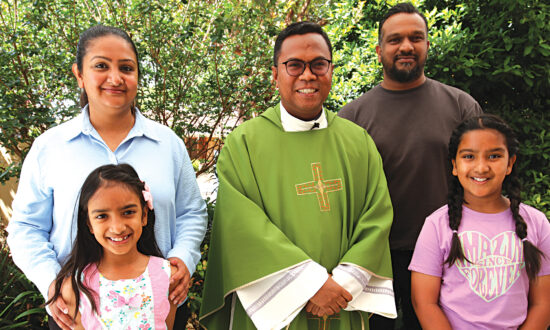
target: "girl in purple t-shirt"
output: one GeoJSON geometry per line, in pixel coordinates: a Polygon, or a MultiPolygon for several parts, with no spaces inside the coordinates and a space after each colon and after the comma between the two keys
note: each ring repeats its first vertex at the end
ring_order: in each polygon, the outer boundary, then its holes
{"type": "Polygon", "coordinates": [[[533,208],[520,203],[519,181],[513,168],[518,150],[518,142],[513,132],[500,118],[490,115],[484,115],[464,121],[452,134],[449,145],[449,157],[451,161],[453,177],[449,187],[448,204],[437,210],[427,218],[419,237],[409,269],[412,271],[412,298],[415,311],[424,329],[541,329],[546,329],[550,324],[550,225],[545,215],[533,208]],[[505,190],[507,198],[501,193],[505,190]]]}

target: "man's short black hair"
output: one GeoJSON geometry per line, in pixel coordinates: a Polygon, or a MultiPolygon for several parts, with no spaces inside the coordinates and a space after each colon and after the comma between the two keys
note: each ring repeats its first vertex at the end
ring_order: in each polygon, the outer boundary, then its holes
{"type": "Polygon", "coordinates": [[[273,65],[277,66],[282,44],[285,39],[290,36],[295,35],[303,35],[309,33],[316,33],[321,35],[327,43],[331,57],[330,60],[332,59],[332,46],[327,34],[324,31],[320,25],[316,23],[308,21],[301,22],[297,22],[291,24],[279,33],[275,42],[273,60],[273,65]]]}
{"type": "Polygon", "coordinates": [[[425,24],[426,28],[426,35],[428,32],[428,25],[426,17],[413,5],[407,2],[408,3],[401,3],[397,4],[389,9],[388,11],[380,21],[379,23],[378,36],[378,41],[380,45],[382,42],[382,29],[383,25],[387,19],[396,14],[403,13],[414,14],[418,14],[423,20],[425,24]]]}

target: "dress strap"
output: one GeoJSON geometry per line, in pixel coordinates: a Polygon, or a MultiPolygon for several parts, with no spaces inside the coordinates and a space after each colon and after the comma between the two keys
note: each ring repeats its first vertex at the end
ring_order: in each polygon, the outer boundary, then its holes
{"type": "Polygon", "coordinates": [[[99,272],[96,265],[92,263],[85,267],[83,271],[83,282],[86,287],[90,290],[96,305],[97,311],[96,313],[93,312],[91,303],[87,297],[83,292],[80,292],[80,305],[79,310],[81,314],[81,320],[82,324],[85,328],[96,329],[102,329],[102,324],[99,316],[100,312],[99,291],[99,272]]]}
{"type": "Polygon", "coordinates": [[[155,329],[166,329],[166,318],[170,309],[170,304],[168,299],[169,289],[169,277],[166,271],[165,272],[162,268],[165,262],[169,268],[169,263],[165,260],[159,257],[151,256],[148,266],[148,271],[152,286],[154,307],[155,329]]]}

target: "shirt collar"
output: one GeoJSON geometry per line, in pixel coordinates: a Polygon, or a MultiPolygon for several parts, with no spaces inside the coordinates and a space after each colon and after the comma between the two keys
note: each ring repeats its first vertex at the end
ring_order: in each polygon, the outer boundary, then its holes
{"type": "MultiPolygon", "coordinates": [[[[80,115],[73,120],[67,123],[70,127],[67,127],[67,134],[66,136],[67,140],[71,140],[81,134],[90,135],[94,133],[95,129],[90,121],[88,109],[88,104],[82,110],[80,115]]],[[[160,141],[160,138],[156,132],[153,125],[142,115],[140,111],[136,108],[135,117],[135,122],[126,139],[129,139],[138,136],[144,136],[156,141],[160,141]]]]}
{"type": "Polygon", "coordinates": [[[157,133],[152,122],[143,116],[140,111],[136,107],[136,120],[134,126],[128,135],[128,139],[134,136],[144,136],[156,141],[160,141],[161,139],[157,133]]]}
{"type": "Polygon", "coordinates": [[[316,119],[308,121],[305,121],[297,118],[288,113],[281,101],[280,105],[281,121],[284,131],[289,132],[298,132],[312,130],[322,129],[327,128],[328,124],[326,116],[324,109],[322,109],[320,117],[316,119]]]}

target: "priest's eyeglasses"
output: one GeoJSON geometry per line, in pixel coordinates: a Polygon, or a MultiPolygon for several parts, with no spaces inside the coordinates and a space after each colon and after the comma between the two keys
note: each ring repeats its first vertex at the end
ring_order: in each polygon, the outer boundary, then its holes
{"type": "Polygon", "coordinates": [[[318,58],[311,61],[307,62],[297,59],[292,59],[281,63],[285,65],[287,73],[291,76],[299,76],[303,74],[307,65],[309,65],[310,70],[314,75],[319,76],[325,75],[329,71],[330,65],[332,61],[327,59],[322,58],[318,58]]]}

